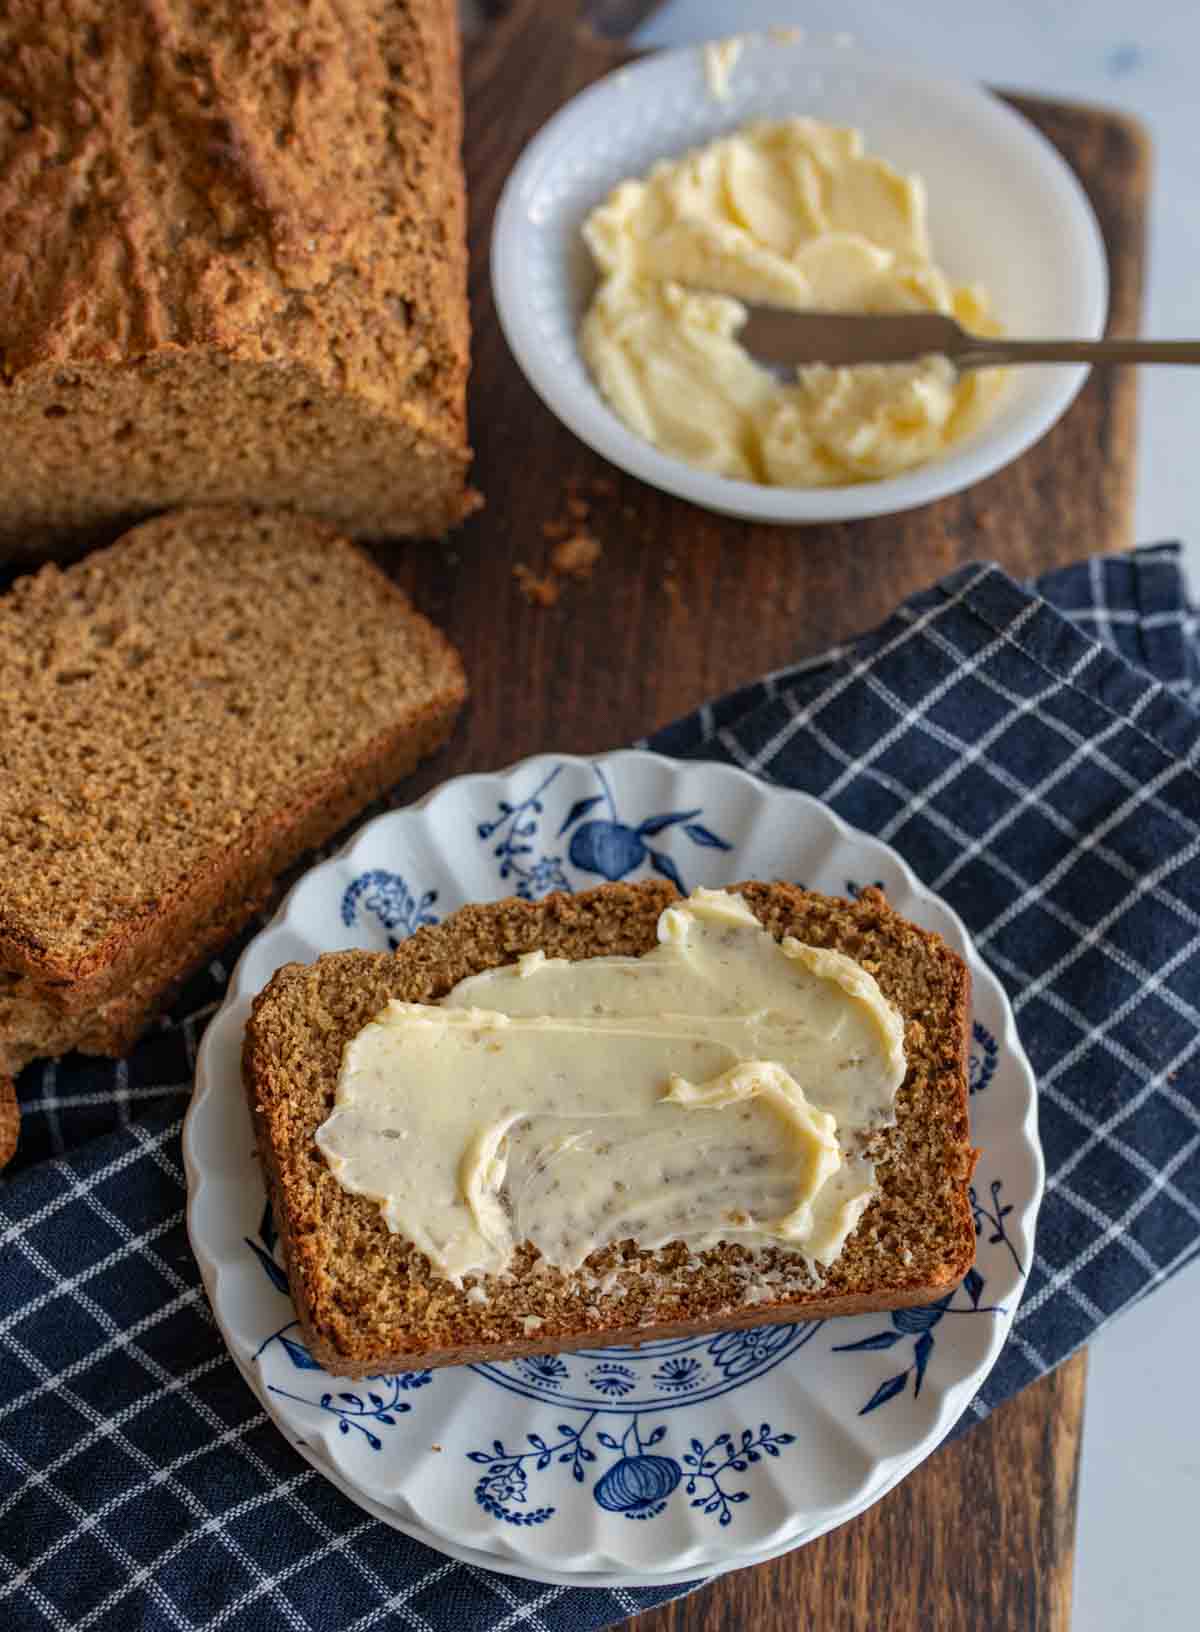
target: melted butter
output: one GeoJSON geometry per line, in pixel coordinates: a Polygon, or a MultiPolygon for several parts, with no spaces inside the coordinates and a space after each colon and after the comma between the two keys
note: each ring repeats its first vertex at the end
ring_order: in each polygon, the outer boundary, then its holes
{"type": "Polygon", "coordinates": [[[317,1142],[342,1187],[378,1200],[389,1228],[410,1238],[448,1278],[504,1271],[518,1242],[529,1241],[555,1267],[574,1270],[601,1245],[631,1238],[649,1250],[679,1239],[696,1251],[723,1241],[792,1247],[812,1266],[832,1263],[874,1193],[874,1172],[861,1150],[863,1135],[894,1120],[894,1097],[905,1071],[902,1021],[866,970],[840,954],[770,937],[738,896],[702,890],[660,916],[658,946],[643,958],[601,957],[575,962],[530,953],[516,964],[465,979],[438,1005],[392,1003],[345,1048],[333,1112],[317,1132],[317,1142]]]}

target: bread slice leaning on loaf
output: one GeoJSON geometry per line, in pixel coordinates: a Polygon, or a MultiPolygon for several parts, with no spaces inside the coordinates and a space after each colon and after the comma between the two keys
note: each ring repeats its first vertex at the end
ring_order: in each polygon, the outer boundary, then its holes
{"type": "Polygon", "coordinates": [[[480,1304],[437,1273],[407,1239],[389,1232],[374,1201],[341,1189],[313,1140],[331,1109],[344,1045],[391,1000],[435,1002],[465,977],[541,949],[550,957],[644,954],[655,946],[658,917],[677,895],[670,885],[656,882],[608,885],[580,894],[467,906],[438,926],[420,929],[393,954],[345,951],[281,968],[255,1001],[244,1039],[243,1074],[296,1307],[312,1354],[333,1374],[355,1376],[693,1334],[726,1328],[912,1306],[934,1300],[958,1284],[974,1260],[975,1235],[967,1188],[975,1159],[968,1133],[967,1071],[970,995],[968,968],[938,937],[907,922],[873,888],[851,903],[777,883],[732,885],[771,934],[841,951],[866,967],[904,1018],[908,1070],[896,1101],[897,1125],[883,1134],[876,1166],[879,1193],[819,1286],[810,1281],[794,1253],[727,1244],[693,1255],[679,1242],[651,1252],[625,1241],[599,1250],[574,1275],[548,1268],[525,1243],[506,1277],[481,1277],[487,1301],[480,1304]]]}
{"type": "Polygon", "coordinates": [[[263,886],[223,907],[183,944],[173,948],[118,995],[90,1010],[67,1014],[47,999],[28,976],[0,970],[0,1069],[16,1072],[35,1059],[57,1057],[71,1051],[116,1059],[128,1054],[153,1016],[170,1006],[188,975],[224,947],[257,914],[266,910],[279,891],[263,886]]]}

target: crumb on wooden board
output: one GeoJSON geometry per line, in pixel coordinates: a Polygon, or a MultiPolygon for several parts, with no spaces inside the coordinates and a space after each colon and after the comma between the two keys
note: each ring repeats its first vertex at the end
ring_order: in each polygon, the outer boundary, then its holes
{"type": "MultiPolygon", "coordinates": [[[[585,583],[603,554],[603,544],[587,525],[592,511],[592,500],[584,495],[582,478],[569,476],[564,486],[561,513],[541,523],[541,533],[551,547],[547,565],[541,572],[523,561],[513,566],[513,575],[521,592],[530,605],[544,609],[556,606],[567,578],[585,583]]],[[[611,498],[617,491],[615,482],[609,477],[596,477],[586,481],[587,492],[598,498],[611,498]]]]}
{"type": "Polygon", "coordinates": [[[546,608],[554,606],[559,598],[560,589],[558,580],[552,575],[538,575],[527,564],[518,562],[514,565],[512,572],[522,593],[531,606],[546,608]]]}

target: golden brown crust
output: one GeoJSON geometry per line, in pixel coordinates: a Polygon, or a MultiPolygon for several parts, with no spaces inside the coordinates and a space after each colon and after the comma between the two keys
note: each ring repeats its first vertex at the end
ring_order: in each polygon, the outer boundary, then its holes
{"type": "Polygon", "coordinates": [[[0,553],[20,555],[73,544],[81,534],[171,505],[216,501],[296,506],[365,534],[439,533],[469,512],[465,408],[468,332],[457,22],[453,0],[311,0],[299,16],[266,0],[219,0],[203,7],[163,0],[132,8],[94,0],[10,0],[0,12],[0,290],[0,341],[5,387],[0,394],[0,553]]]}
{"type": "Polygon", "coordinates": [[[884,1299],[863,1294],[847,1294],[826,1298],[815,1296],[803,1303],[764,1302],[723,1313],[716,1319],[681,1319],[579,1332],[503,1342],[465,1343],[449,1350],[421,1353],[405,1350],[348,1364],[347,1354],[302,1316],[301,1322],[311,1355],[331,1374],[355,1377],[453,1365],[495,1363],[537,1355],[574,1351],[579,1345],[613,1347],[777,1324],[841,1317],[921,1306],[944,1296],[951,1282],[943,1280],[929,1285],[905,1287],[884,1299]]]}
{"type": "Polygon", "coordinates": [[[880,1136],[874,1153],[881,1192],[819,1288],[782,1248],[755,1255],[731,1245],[694,1256],[677,1244],[649,1254],[626,1242],[596,1253],[575,1277],[548,1270],[522,1247],[511,1279],[486,1278],[482,1307],[431,1271],[426,1260],[402,1238],[390,1235],[373,1203],[342,1191],[317,1152],[312,1135],[332,1104],[342,1047],[391,997],[430,1002],[467,974],[541,947],[551,955],[639,954],[653,946],[658,915],[675,894],[668,885],[608,885],[579,895],[471,906],[402,943],[396,955],[347,952],[280,969],[255,1003],[244,1042],[243,1073],[297,1309],[313,1354],[331,1371],[351,1375],[525,1354],[924,1303],[957,1284],[973,1260],[975,1237],[967,1190],[974,1157],[968,1138],[966,1060],[970,981],[965,965],[940,939],[902,920],[873,889],[854,902],[837,901],[781,884],[735,884],[768,930],[844,950],[867,966],[905,1017],[910,1070],[897,1097],[897,1127],[880,1136]]]}
{"type": "Polygon", "coordinates": [[[5,741],[6,776],[0,786],[0,966],[31,978],[43,999],[69,1013],[92,1011],[155,965],[170,967],[211,918],[231,913],[302,852],[321,842],[447,739],[467,689],[458,655],[366,556],[321,524],[296,518],[212,509],[164,516],[64,572],[52,567],[19,582],[0,603],[0,740],[5,741]]]}

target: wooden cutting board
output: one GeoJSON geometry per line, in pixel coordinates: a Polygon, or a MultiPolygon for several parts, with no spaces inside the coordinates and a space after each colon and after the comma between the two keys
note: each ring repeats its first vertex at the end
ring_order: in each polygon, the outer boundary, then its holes
{"type": "MultiPolygon", "coordinates": [[[[472,432],[486,508],[446,545],[388,552],[389,570],[463,650],[474,700],[452,746],[404,790],[409,797],[457,772],[487,770],[540,750],[595,751],[627,743],[719,692],[878,622],[906,595],[972,558],[991,557],[1018,576],[1131,543],[1136,384],[1133,371],[1096,374],[1061,423],[1019,462],[968,492],[906,516],[813,529],[772,529],[711,516],[610,469],[556,422],[521,378],[498,328],[487,279],[490,224],[501,186],[522,146],[561,102],[622,59],[622,49],[580,27],[571,0],[519,0],[468,44],[465,63],[473,324],[472,432]],[[568,583],[552,608],[528,605],[513,576],[518,564],[541,572],[552,545],[543,528],[567,516],[573,498],[604,550],[588,584],[568,583]]],[[[638,1632],[792,1632],[808,1626],[860,1632],[929,1627],[939,1632],[1068,1627],[1077,1460],[1085,1386],[1082,1356],[937,1454],[876,1507],[843,1529],[770,1564],[722,1578],[688,1599],[637,1620],[638,1632]]],[[[1109,111],[1013,98],[1074,166],[1093,200],[1108,247],[1112,287],[1110,333],[1138,331],[1149,156],[1138,127],[1109,111]]],[[[595,13],[632,23],[648,7],[597,0],[595,13]]]]}

